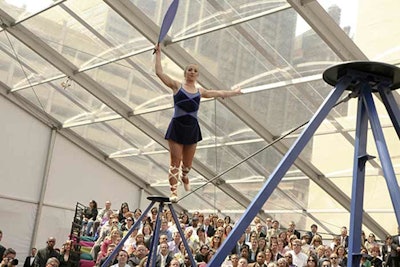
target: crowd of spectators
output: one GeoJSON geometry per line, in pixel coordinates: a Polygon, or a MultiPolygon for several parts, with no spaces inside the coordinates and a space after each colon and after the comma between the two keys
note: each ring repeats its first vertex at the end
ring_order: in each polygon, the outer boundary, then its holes
{"type": "MultiPolygon", "coordinates": [[[[287,267],[347,267],[347,255],[349,239],[346,227],[342,227],[339,234],[332,237],[332,240],[323,240],[316,224],[311,225],[310,231],[299,231],[294,221],[290,222],[287,228],[283,228],[278,220],[269,218],[263,223],[257,216],[241,236],[236,244],[232,244],[232,249],[222,266],[287,267]]],[[[117,213],[112,210],[110,201],[105,201],[105,207],[98,211],[96,202],[92,200],[85,211],[81,234],[91,238],[94,242],[91,253],[93,261],[96,266],[102,266],[123,238],[130,233],[116,257],[108,260],[109,266],[120,267],[146,266],[147,258],[151,247],[151,243],[158,212],[157,208],[152,208],[150,213],[137,224],[143,212],[138,208],[132,211],[127,203],[122,203],[117,213]],[[132,229],[135,224],[139,226],[132,229]]],[[[161,215],[161,224],[157,249],[156,267],[167,267],[172,266],[187,267],[192,265],[189,255],[182,241],[182,237],[187,241],[197,266],[201,267],[206,266],[235,226],[233,222],[229,216],[222,218],[215,214],[204,214],[200,212],[195,212],[191,215],[184,213],[179,214],[179,224],[184,233],[184,237],[180,236],[170,210],[164,210],[161,215]]],[[[399,234],[394,236],[388,236],[383,244],[378,242],[372,232],[367,238],[364,233],[361,237],[360,259],[360,267],[376,267],[387,266],[399,267],[400,245],[400,228],[399,234]]],[[[32,248],[32,254],[26,258],[24,267],[79,267],[79,254],[75,253],[72,241],[65,242],[59,250],[55,248],[56,241],[54,237],[49,237],[45,248],[38,250],[32,248]]],[[[12,260],[17,256],[13,248],[6,249],[0,244],[0,251],[1,267],[13,267],[12,260]]],[[[2,236],[0,230],[0,242],[2,236]]]]}

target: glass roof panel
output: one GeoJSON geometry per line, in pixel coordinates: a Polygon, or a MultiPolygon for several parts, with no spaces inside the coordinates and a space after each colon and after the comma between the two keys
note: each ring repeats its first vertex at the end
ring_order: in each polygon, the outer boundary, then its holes
{"type": "Polygon", "coordinates": [[[321,5],[341,28],[348,34],[361,49],[368,58],[373,61],[377,61],[386,62],[392,64],[396,64],[400,63],[400,48],[399,44],[400,40],[399,36],[400,32],[398,25],[400,21],[396,11],[400,8],[400,3],[397,1],[385,1],[385,3],[365,0],[361,1],[357,0],[352,1],[318,0],[321,5]],[[384,32],[389,34],[380,34],[384,32]]]}
{"type": "Polygon", "coordinates": [[[0,74],[3,82],[13,89],[24,88],[28,88],[32,85],[54,77],[64,76],[63,74],[46,61],[40,57],[30,49],[10,34],[4,31],[0,33],[0,51],[2,59],[1,70],[0,74]]]}
{"type": "MultiPolygon", "coordinates": [[[[155,108],[160,105],[168,105],[172,108],[172,91],[159,83],[161,82],[155,74],[150,52],[148,53],[139,55],[129,60],[123,60],[108,64],[85,72],[87,74],[103,86],[126,104],[135,109],[135,114],[146,111],[148,109],[155,108]]],[[[169,73],[171,61],[166,61],[165,64],[164,71],[169,73]]],[[[173,65],[173,69],[179,69],[174,63],[173,65]]],[[[171,72],[172,77],[175,71],[171,72]]],[[[184,71],[180,69],[180,74],[184,71]]]]}
{"type": "Polygon", "coordinates": [[[124,120],[120,119],[107,122],[74,127],[72,129],[80,135],[88,140],[93,144],[102,149],[105,153],[111,157],[118,157],[122,155],[134,157],[148,151],[164,151],[160,146],[155,143],[145,134],[130,123],[124,120]]]}
{"type": "MultiPolygon", "coordinates": [[[[258,14],[280,6],[287,5],[286,1],[245,1],[241,0],[231,1],[207,1],[195,0],[188,2],[181,2],[178,8],[176,16],[173,23],[169,34],[175,38],[178,38],[188,34],[193,33],[214,27],[226,23],[230,23],[235,20],[245,17],[258,14]]],[[[131,0],[137,7],[154,21],[157,25],[161,26],[165,13],[172,1],[156,1],[152,0],[148,1],[143,1],[131,0]]]]}
{"type": "Polygon", "coordinates": [[[362,4],[358,2],[368,2],[366,1],[361,1],[357,0],[349,1],[325,0],[317,0],[326,11],[332,18],[344,31],[348,35],[352,38],[357,30],[357,20],[360,15],[359,5],[362,4]]]}
{"type": "Polygon", "coordinates": [[[76,119],[86,117],[90,114],[94,117],[96,113],[104,112],[102,113],[113,113],[109,108],[103,105],[96,100],[89,93],[78,86],[73,85],[66,89],[62,88],[61,84],[64,80],[56,80],[52,82],[35,86],[27,89],[16,91],[16,93],[28,99],[35,105],[39,107],[62,123],[76,119]],[[99,108],[99,110],[95,110],[94,108],[99,108]],[[83,101],[88,100],[88,103],[83,101]]]}
{"type": "Polygon", "coordinates": [[[46,43],[78,67],[87,67],[96,63],[112,59],[132,51],[132,47],[139,48],[150,45],[137,31],[124,21],[111,9],[105,3],[91,0],[87,1],[77,1],[68,1],[67,5],[62,4],[32,18],[27,22],[21,23],[26,27],[33,32],[46,43]],[[69,8],[70,5],[77,14],[72,12],[69,8]],[[119,45],[122,43],[126,45],[119,45]]]}
{"type": "Polygon", "coordinates": [[[4,10],[5,11],[17,21],[25,19],[35,14],[36,13],[41,11],[60,1],[52,0],[29,1],[23,0],[4,0],[0,1],[0,9],[4,10]]]}

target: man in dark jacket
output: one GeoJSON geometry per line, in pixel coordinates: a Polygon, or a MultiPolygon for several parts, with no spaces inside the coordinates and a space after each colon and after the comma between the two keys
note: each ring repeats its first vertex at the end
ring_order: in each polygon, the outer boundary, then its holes
{"type": "Polygon", "coordinates": [[[58,259],[59,258],[59,254],[54,248],[56,241],[57,240],[53,237],[49,237],[46,243],[47,243],[47,247],[39,250],[36,255],[34,261],[34,267],[46,267],[47,260],[50,258],[54,257],[58,259]]]}

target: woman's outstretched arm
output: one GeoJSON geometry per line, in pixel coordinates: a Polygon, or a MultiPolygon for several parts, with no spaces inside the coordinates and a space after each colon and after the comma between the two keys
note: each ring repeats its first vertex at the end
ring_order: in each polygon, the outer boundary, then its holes
{"type": "Polygon", "coordinates": [[[163,71],[161,63],[161,48],[159,44],[158,43],[155,47],[156,55],[155,65],[155,69],[156,75],[160,78],[163,83],[174,91],[174,92],[179,89],[179,83],[180,82],[176,81],[166,74],[163,71]]]}
{"type": "Polygon", "coordinates": [[[206,98],[210,98],[217,97],[226,98],[242,94],[241,89],[242,88],[238,87],[233,90],[218,90],[199,88],[202,97],[206,98]]]}

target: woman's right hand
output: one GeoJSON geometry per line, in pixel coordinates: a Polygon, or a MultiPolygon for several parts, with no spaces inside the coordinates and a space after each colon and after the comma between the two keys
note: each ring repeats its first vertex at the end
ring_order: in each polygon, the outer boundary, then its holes
{"type": "Polygon", "coordinates": [[[160,54],[161,52],[161,48],[159,43],[157,43],[154,48],[154,54],[160,54]]]}

